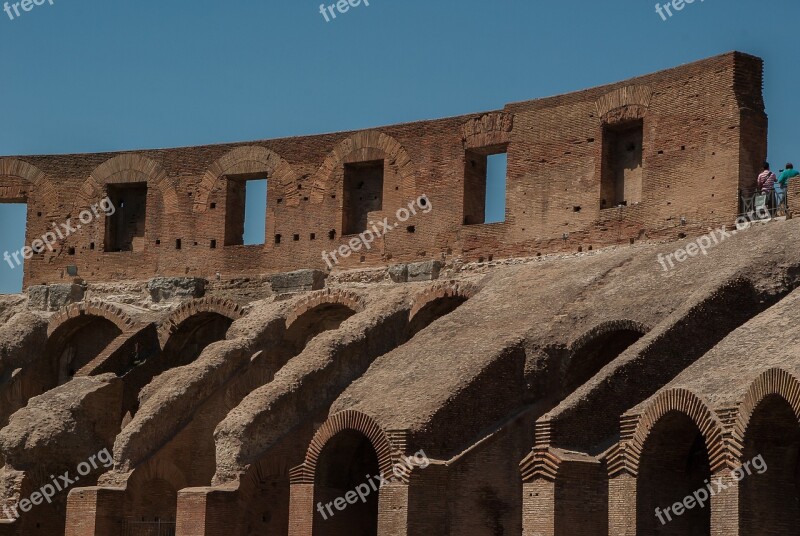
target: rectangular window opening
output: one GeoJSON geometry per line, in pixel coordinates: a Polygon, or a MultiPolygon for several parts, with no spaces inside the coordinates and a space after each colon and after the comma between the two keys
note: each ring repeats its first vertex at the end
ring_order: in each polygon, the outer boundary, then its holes
{"type": "Polygon", "coordinates": [[[617,125],[605,126],[603,132],[603,152],[601,182],[601,208],[610,208],[622,205],[629,205],[641,202],[642,196],[643,124],[642,119],[617,125]]]}
{"type": "Polygon", "coordinates": [[[465,225],[469,225],[505,222],[507,171],[508,165],[506,145],[468,150],[465,155],[464,190],[464,201],[463,212],[465,225]]]}
{"type": "Polygon", "coordinates": [[[24,260],[22,251],[25,245],[27,220],[27,207],[25,203],[11,202],[13,203],[0,203],[0,224],[4,231],[0,237],[0,248],[9,255],[4,260],[4,268],[0,274],[0,294],[17,294],[22,292],[23,286],[23,270],[24,260]]]}
{"type": "Polygon", "coordinates": [[[266,237],[267,197],[267,180],[263,174],[227,177],[226,223],[225,228],[225,245],[264,245],[266,237]]]}
{"type": "Polygon", "coordinates": [[[105,252],[111,252],[130,251],[139,252],[143,251],[144,247],[146,215],[147,189],[147,183],[124,183],[122,184],[109,184],[107,188],[107,194],[115,209],[114,214],[106,217],[105,240],[105,252]]]}
{"type": "Polygon", "coordinates": [[[363,162],[348,164],[344,165],[343,234],[347,235],[360,233],[367,229],[370,212],[383,210],[384,160],[363,162]]]}

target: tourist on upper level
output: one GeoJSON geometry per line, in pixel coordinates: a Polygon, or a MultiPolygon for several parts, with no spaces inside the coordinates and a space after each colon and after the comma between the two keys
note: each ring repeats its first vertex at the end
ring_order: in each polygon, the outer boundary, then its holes
{"type": "Polygon", "coordinates": [[[794,169],[792,163],[787,163],[785,170],[782,171],[778,179],[775,183],[776,201],[776,206],[779,206],[784,203],[787,188],[789,179],[800,175],[800,173],[794,169]]]}
{"type": "Polygon", "coordinates": [[[770,169],[770,164],[765,161],[762,173],[758,176],[757,180],[757,184],[759,189],[761,193],[771,193],[774,189],[774,185],[778,177],[770,169]]]}

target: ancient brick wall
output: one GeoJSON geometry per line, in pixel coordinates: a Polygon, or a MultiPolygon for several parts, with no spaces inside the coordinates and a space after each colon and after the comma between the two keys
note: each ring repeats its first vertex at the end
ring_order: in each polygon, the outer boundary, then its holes
{"type": "Polygon", "coordinates": [[[735,219],[738,189],[752,177],[766,152],[766,121],[761,94],[762,60],[739,53],[731,53],[662,72],[566,95],[508,105],[499,111],[350,132],[245,143],[123,153],[0,158],[0,195],[4,201],[28,201],[27,245],[70,217],[75,231],[25,262],[25,285],[57,282],[77,276],[89,281],[145,278],[157,275],[227,276],[327,267],[321,252],[337,250],[354,237],[342,234],[352,225],[396,219],[396,212],[426,194],[433,206],[420,207],[384,237],[340,260],[342,267],[375,266],[416,260],[461,257],[467,260],[593,248],[643,238],[671,237],[735,219]],[[480,156],[508,152],[505,222],[480,224],[483,199],[480,156]],[[268,182],[265,244],[240,246],[242,181],[265,178],[268,182]],[[619,162],[641,161],[641,166],[618,174],[627,182],[616,189],[631,199],[609,199],[609,158],[619,162]],[[127,197],[124,216],[107,219],[102,209],[93,214],[90,207],[109,194],[118,202],[127,197]],[[608,155],[620,130],[635,141],[616,150],[632,153],[608,155]]]}

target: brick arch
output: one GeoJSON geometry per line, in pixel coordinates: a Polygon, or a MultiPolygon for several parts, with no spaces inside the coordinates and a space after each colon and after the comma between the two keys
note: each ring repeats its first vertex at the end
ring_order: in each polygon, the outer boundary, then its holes
{"type": "Polygon", "coordinates": [[[15,158],[2,158],[0,161],[0,178],[4,177],[17,178],[22,180],[30,185],[31,190],[27,192],[12,192],[4,193],[2,197],[27,198],[34,194],[42,201],[43,205],[48,211],[52,211],[58,204],[58,190],[55,185],[49,177],[37,167],[22,160],[15,158]]]}
{"type": "Polygon", "coordinates": [[[293,484],[302,483],[314,483],[319,457],[328,442],[341,432],[348,430],[360,432],[370,441],[378,459],[378,464],[382,474],[390,475],[396,458],[395,451],[388,435],[372,417],[355,410],[346,410],[333,415],[321,426],[312,439],[307,450],[304,464],[291,470],[291,480],[293,484]]]}
{"type": "Polygon", "coordinates": [[[48,337],[52,336],[59,328],[67,322],[75,318],[82,316],[92,316],[105,318],[113,323],[124,333],[128,332],[134,329],[136,322],[124,311],[120,308],[112,304],[96,300],[85,301],[87,302],[74,303],[62,309],[50,318],[48,325],[48,337]]]}
{"type": "Polygon", "coordinates": [[[178,195],[173,182],[160,164],[142,155],[133,153],[126,153],[111,158],[98,166],[84,183],[79,190],[74,210],[81,210],[103,198],[105,185],[134,182],[146,182],[149,187],[154,187],[160,191],[166,214],[174,214],[180,211],[178,195]]]}
{"type": "Polygon", "coordinates": [[[574,340],[569,346],[569,352],[572,354],[589,344],[596,338],[615,331],[621,331],[625,330],[638,332],[644,335],[650,331],[650,327],[640,322],[627,319],[619,319],[602,322],[594,326],[574,340]]]}
{"type": "MultiPolygon", "coordinates": [[[[181,470],[174,464],[163,457],[156,460],[151,459],[135,469],[127,480],[128,484],[126,489],[131,490],[131,484],[137,483],[141,486],[152,480],[158,479],[163,480],[175,486],[175,490],[179,491],[184,488],[188,487],[188,480],[181,470]]],[[[146,493],[146,489],[140,489],[139,493],[146,493]]]]}
{"type": "Polygon", "coordinates": [[[759,404],[768,396],[777,395],[787,402],[800,422],[800,380],[792,374],[780,368],[773,368],[765,371],[757,378],[753,382],[739,405],[738,412],[732,432],[730,441],[733,454],[737,459],[741,457],[748,428],[753,415],[759,404]]]}
{"type": "Polygon", "coordinates": [[[321,305],[328,304],[339,304],[347,307],[356,313],[363,311],[366,305],[363,297],[354,292],[343,290],[327,290],[318,291],[311,294],[298,301],[286,319],[286,325],[287,329],[301,316],[305,313],[321,305]]]}
{"type": "Polygon", "coordinates": [[[178,328],[182,323],[194,315],[207,312],[220,314],[234,321],[245,316],[246,313],[242,306],[231,300],[217,297],[203,297],[205,298],[195,299],[183,303],[158,325],[158,338],[161,344],[162,348],[164,348],[168,339],[178,328]]]}
{"type": "Polygon", "coordinates": [[[249,145],[236,148],[221,157],[211,165],[202,177],[195,199],[193,212],[205,212],[208,207],[210,193],[219,185],[225,175],[267,172],[269,178],[277,181],[287,205],[292,206],[298,206],[300,199],[298,184],[298,175],[289,163],[272,150],[259,146],[249,145]]]}
{"type": "Polygon", "coordinates": [[[596,101],[597,114],[603,123],[613,123],[644,118],[649,108],[653,93],[652,87],[641,85],[631,85],[619,88],[604,95],[596,101]]]}
{"type": "Polygon", "coordinates": [[[409,323],[413,320],[417,314],[429,304],[439,299],[445,298],[458,297],[463,298],[466,300],[474,296],[478,290],[477,286],[472,283],[458,282],[439,282],[431,286],[418,294],[413,298],[411,310],[409,312],[409,323]]]}
{"type": "Polygon", "coordinates": [[[371,149],[383,152],[388,163],[397,166],[399,172],[402,190],[405,198],[411,198],[416,197],[416,182],[412,162],[408,154],[401,144],[394,138],[378,131],[364,131],[352,135],[338,144],[327,157],[316,173],[310,196],[311,201],[318,204],[322,202],[326,193],[334,187],[332,176],[336,168],[343,163],[347,156],[357,151],[367,150],[371,149]]]}
{"type": "Polygon", "coordinates": [[[689,390],[678,388],[661,392],[647,404],[646,408],[638,415],[628,415],[623,417],[623,437],[627,437],[613,451],[609,458],[608,468],[611,476],[624,470],[634,475],[638,474],[640,460],[647,438],[657,423],[668,413],[679,412],[689,417],[699,429],[705,440],[712,473],[725,466],[731,467],[728,447],[722,424],[716,415],[703,400],[689,390]]]}
{"type": "Polygon", "coordinates": [[[481,117],[472,119],[463,124],[461,128],[462,140],[465,149],[471,149],[498,145],[502,145],[510,143],[513,129],[514,115],[509,113],[501,112],[493,112],[485,114],[481,117]]]}

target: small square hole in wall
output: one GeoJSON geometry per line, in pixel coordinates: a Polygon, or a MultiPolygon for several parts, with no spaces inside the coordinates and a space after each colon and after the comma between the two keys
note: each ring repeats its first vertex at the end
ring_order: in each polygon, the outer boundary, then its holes
{"type": "Polygon", "coordinates": [[[311,233],[310,236],[310,240],[314,241],[316,237],[315,233],[311,233]]]}
{"type": "Polygon", "coordinates": [[[298,234],[294,234],[293,237],[293,241],[299,241],[300,239],[300,235],[298,234]]]}
{"type": "Polygon", "coordinates": [[[414,225],[412,225],[407,227],[407,232],[410,233],[415,233],[416,229],[414,225]]]}
{"type": "Polygon", "coordinates": [[[211,210],[216,208],[216,204],[217,203],[213,202],[210,205],[211,210]]]}
{"type": "Polygon", "coordinates": [[[276,234],[274,238],[274,243],[276,244],[280,244],[282,236],[280,234],[276,234]]]}
{"type": "Polygon", "coordinates": [[[90,242],[89,248],[90,250],[94,250],[95,248],[95,244],[93,241],[91,244],[90,242]]]}
{"type": "Polygon", "coordinates": [[[216,249],[216,240],[212,239],[210,242],[210,249],[216,249]]]}
{"type": "Polygon", "coordinates": [[[175,248],[176,250],[180,250],[182,247],[182,240],[180,239],[176,239],[175,244],[175,248]]]}
{"type": "Polygon", "coordinates": [[[336,230],[330,230],[328,234],[330,240],[335,240],[336,236],[336,230]]]}
{"type": "Polygon", "coordinates": [[[161,243],[160,239],[157,239],[155,242],[156,245],[160,245],[161,243]]]}
{"type": "Polygon", "coordinates": [[[75,247],[69,247],[68,250],[68,255],[75,255],[75,247]]]}

